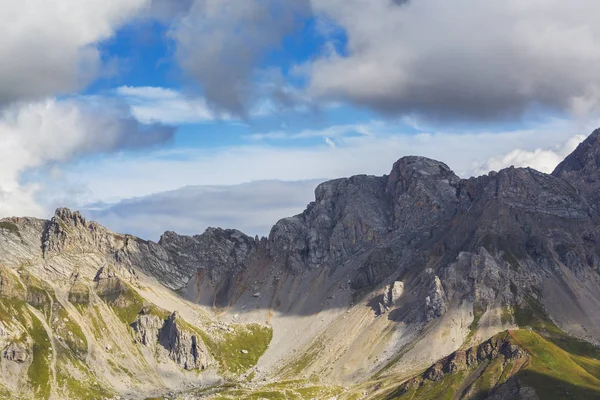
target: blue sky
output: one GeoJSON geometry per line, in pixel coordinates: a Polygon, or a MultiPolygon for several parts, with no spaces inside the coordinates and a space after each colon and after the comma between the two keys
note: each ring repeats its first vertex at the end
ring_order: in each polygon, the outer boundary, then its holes
{"type": "Polygon", "coordinates": [[[600,6],[591,0],[576,0],[568,5],[556,0],[491,2],[423,0],[404,2],[388,0],[294,0],[285,2],[270,0],[131,0],[100,2],[61,0],[54,4],[38,0],[0,5],[0,14],[7,18],[1,29],[0,57],[5,61],[0,69],[0,217],[16,215],[50,216],[56,206],[76,208],[114,229],[156,239],[166,229],[199,234],[209,225],[240,228],[248,233],[266,235],[276,219],[300,212],[313,197],[314,186],[322,180],[362,173],[382,175],[403,155],[423,155],[444,161],[460,175],[467,177],[510,166],[530,166],[548,172],[599,124],[600,78],[595,61],[600,55],[600,30],[593,18],[600,6]],[[219,202],[234,210],[219,210],[219,202]]]}

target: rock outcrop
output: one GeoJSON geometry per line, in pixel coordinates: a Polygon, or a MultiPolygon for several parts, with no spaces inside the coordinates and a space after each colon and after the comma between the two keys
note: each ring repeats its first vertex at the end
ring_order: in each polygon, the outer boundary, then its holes
{"type": "Polygon", "coordinates": [[[3,351],[3,355],[5,359],[18,363],[24,363],[28,358],[28,352],[27,348],[20,344],[13,342],[3,351]]]}
{"type": "Polygon", "coordinates": [[[159,337],[159,333],[166,321],[156,315],[152,314],[149,309],[145,307],[140,312],[135,322],[131,324],[132,327],[135,332],[135,338],[137,342],[153,350],[154,351],[158,342],[159,337]]]}
{"type": "Polygon", "coordinates": [[[568,156],[555,169],[552,173],[553,176],[559,177],[567,181],[580,191],[580,192],[589,202],[592,207],[597,208],[600,200],[600,178],[598,174],[600,167],[600,129],[597,129],[568,156]]]}
{"type": "Polygon", "coordinates": [[[158,338],[159,344],[167,350],[170,358],[183,368],[187,370],[192,370],[197,369],[202,370],[208,367],[210,360],[207,349],[198,334],[184,330],[179,326],[182,322],[178,320],[178,315],[175,311],[165,322],[159,333],[158,338]]]}
{"type": "MultiPolygon", "coordinates": [[[[484,342],[477,346],[464,350],[459,350],[440,360],[427,369],[424,373],[403,383],[396,391],[393,395],[400,396],[412,389],[416,389],[421,386],[425,385],[429,382],[440,382],[447,374],[455,374],[462,371],[473,370],[484,363],[488,363],[496,359],[501,358],[502,364],[519,359],[528,358],[529,356],[525,350],[512,343],[508,334],[500,334],[484,342]]],[[[510,371],[513,374],[517,371],[510,371]]]]}

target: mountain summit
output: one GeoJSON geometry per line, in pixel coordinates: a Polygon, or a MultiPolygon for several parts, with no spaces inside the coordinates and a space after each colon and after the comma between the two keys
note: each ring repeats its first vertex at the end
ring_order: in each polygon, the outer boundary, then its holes
{"type": "Polygon", "coordinates": [[[0,397],[58,399],[169,396],[175,398],[193,398],[492,399],[600,398],[600,281],[600,216],[597,206],[600,196],[600,131],[595,131],[549,175],[527,168],[510,168],[471,179],[460,179],[446,164],[422,157],[404,157],[395,163],[389,175],[379,177],[362,175],[325,182],[315,189],[315,199],[303,213],[278,221],[267,238],[252,238],[238,231],[210,228],[195,237],[166,232],[157,243],[114,233],[70,210],[58,209],[52,219],[12,218],[0,220],[0,397]]]}

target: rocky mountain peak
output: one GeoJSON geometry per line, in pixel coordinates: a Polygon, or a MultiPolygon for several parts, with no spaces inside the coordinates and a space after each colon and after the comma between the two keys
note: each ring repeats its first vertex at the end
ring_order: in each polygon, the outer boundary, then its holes
{"type": "Polygon", "coordinates": [[[587,138],[562,162],[557,166],[551,175],[564,179],[577,188],[593,207],[596,208],[600,197],[600,129],[597,129],[587,138]]]}
{"type": "Polygon", "coordinates": [[[62,221],[68,224],[76,226],[82,226],[87,227],[89,222],[83,217],[79,211],[72,211],[67,208],[56,208],[53,219],[62,221]]]}
{"type": "Polygon", "coordinates": [[[552,175],[556,176],[560,176],[564,174],[577,171],[582,172],[588,172],[597,171],[600,166],[600,128],[597,129],[590,135],[569,155],[556,167],[552,175]]]}
{"type": "Polygon", "coordinates": [[[81,253],[98,251],[105,252],[109,252],[121,246],[117,243],[121,241],[121,235],[116,235],[106,229],[94,221],[89,222],[77,211],[72,211],[66,208],[59,208],[55,211],[55,215],[46,223],[42,238],[42,249],[44,256],[59,253],[64,250],[76,251],[81,253]]]}
{"type": "Polygon", "coordinates": [[[432,224],[439,218],[443,219],[454,213],[457,207],[457,189],[461,179],[444,163],[424,157],[411,156],[402,158],[394,164],[386,183],[386,193],[391,199],[393,210],[393,224],[395,229],[406,227],[413,227],[432,224]]]}
{"type": "Polygon", "coordinates": [[[191,271],[203,270],[209,274],[211,280],[216,281],[227,275],[240,270],[250,255],[256,250],[258,243],[255,239],[237,230],[232,229],[208,228],[203,234],[192,236],[179,235],[173,232],[166,232],[161,237],[158,243],[166,251],[176,264],[186,270],[191,271]]]}
{"type": "Polygon", "coordinates": [[[406,156],[395,162],[388,178],[388,191],[394,190],[399,184],[402,188],[406,188],[412,184],[416,183],[415,181],[426,179],[427,180],[440,180],[458,181],[459,179],[449,167],[445,163],[424,157],[416,156],[406,156]]]}

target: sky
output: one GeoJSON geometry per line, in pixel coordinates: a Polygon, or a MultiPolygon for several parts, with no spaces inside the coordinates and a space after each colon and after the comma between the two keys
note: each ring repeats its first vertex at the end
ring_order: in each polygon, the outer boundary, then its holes
{"type": "Polygon", "coordinates": [[[0,1],[0,169],[0,217],[23,216],[50,218],[57,207],[73,208],[113,230],[155,240],[166,230],[199,235],[209,226],[239,229],[250,235],[266,235],[278,219],[300,213],[313,198],[315,186],[324,180],[358,174],[384,175],[396,160],[407,155],[420,155],[446,162],[460,177],[476,176],[513,165],[549,172],[600,124],[600,26],[595,20],[600,11],[597,0],[453,0],[54,0],[0,1]]]}

